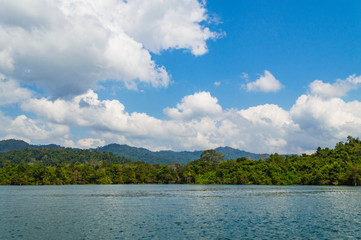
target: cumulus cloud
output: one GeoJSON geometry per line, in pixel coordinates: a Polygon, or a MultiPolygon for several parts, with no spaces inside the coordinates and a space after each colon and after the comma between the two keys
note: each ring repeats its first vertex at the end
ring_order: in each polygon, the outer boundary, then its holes
{"type": "Polygon", "coordinates": [[[240,110],[239,113],[246,119],[252,122],[256,123],[265,124],[269,124],[282,127],[284,125],[288,125],[292,123],[292,120],[288,112],[284,110],[278,106],[273,104],[266,104],[264,105],[257,106],[255,107],[251,107],[245,110],[240,110]]]}
{"type": "Polygon", "coordinates": [[[347,95],[345,94],[351,90],[356,89],[360,86],[361,80],[361,76],[356,77],[356,75],[352,75],[345,79],[346,80],[337,79],[335,83],[331,84],[329,83],[325,83],[321,80],[317,80],[313,81],[310,85],[310,91],[311,95],[314,95],[327,98],[337,97],[341,97],[347,95]]]}
{"type": "Polygon", "coordinates": [[[196,0],[173,0],[164,2],[160,0],[135,0],[121,1],[113,0],[81,1],[63,0],[59,1],[33,0],[25,1],[0,1],[0,71],[13,78],[28,83],[35,83],[57,97],[68,95],[77,95],[95,87],[97,82],[101,80],[111,79],[123,82],[128,88],[136,89],[139,83],[144,83],[156,87],[167,87],[170,81],[170,77],[166,70],[165,66],[160,66],[152,60],[151,53],[159,53],[163,50],[172,49],[185,49],[198,56],[207,53],[206,40],[219,37],[203,24],[209,19],[204,5],[196,0]]]}
{"type": "Polygon", "coordinates": [[[2,123],[0,130],[0,134],[4,136],[7,139],[11,138],[18,139],[22,139],[28,142],[34,141],[37,142],[47,140],[52,140],[56,143],[62,143],[65,138],[69,137],[69,127],[65,125],[51,123],[40,120],[36,120],[29,118],[25,115],[21,115],[13,119],[11,117],[5,116],[0,112],[0,119],[2,123]]]}
{"type": "Polygon", "coordinates": [[[97,138],[86,138],[80,139],[75,142],[73,140],[66,138],[68,139],[64,139],[62,143],[61,142],[62,146],[73,148],[84,149],[93,149],[105,145],[105,141],[97,138]]]}
{"type": "MultiPolygon", "coordinates": [[[[290,119],[288,113],[275,105],[268,105],[242,110],[230,109],[225,111],[218,103],[218,99],[214,97],[208,92],[200,92],[184,97],[177,107],[164,109],[165,114],[171,119],[167,120],[155,118],[144,113],[128,113],[123,104],[115,100],[106,100],[100,101],[96,93],[90,91],[85,94],[75,97],[70,100],[33,99],[22,103],[23,110],[34,112],[40,117],[55,124],[61,124],[88,128],[99,139],[106,139],[106,142],[119,142],[139,146],[147,146],[153,149],[165,148],[178,150],[214,148],[220,146],[230,146],[260,152],[282,150],[285,146],[270,143],[284,143],[287,131],[282,129],[288,128],[293,129],[297,128],[290,119]],[[260,140],[268,144],[259,144],[260,140]],[[258,118],[263,118],[259,122],[258,118]]],[[[85,141],[74,145],[91,145],[92,141],[85,141]]]]}
{"type": "Polygon", "coordinates": [[[87,149],[91,148],[95,148],[100,146],[104,146],[105,145],[105,141],[100,139],[88,138],[84,138],[86,139],[82,139],[78,140],[76,146],[79,148],[87,149]]]}
{"type": "Polygon", "coordinates": [[[357,109],[361,109],[361,103],[358,101],[346,102],[339,98],[333,98],[325,99],[317,96],[305,95],[301,95],[297,100],[294,106],[291,108],[290,113],[292,117],[300,126],[303,130],[315,135],[325,137],[331,137],[335,139],[345,138],[348,135],[353,135],[360,136],[361,132],[360,128],[361,124],[361,112],[357,109]]]}
{"type": "Polygon", "coordinates": [[[125,134],[131,133],[135,136],[138,135],[144,137],[150,135],[158,136],[162,131],[163,128],[160,120],[143,113],[134,113],[130,114],[126,112],[123,104],[116,100],[108,100],[100,101],[97,94],[90,90],[86,93],[69,100],[65,100],[59,99],[52,101],[44,98],[40,99],[32,99],[21,104],[24,110],[34,112],[52,122],[84,127],[90,127],[96,130],[105,131],[116,131],[125,134]]]}
{"type": "Polygon", "coordinates": [[[260,78],[253,82],[250,82],[246,84],[246,87],[248,91],[252,91],[271,92],[276,92],[283,88],[284,87],[281,83],[281,82],[276,79],[269,71],[265,70],[263,76],[260,76],[260,78]]]}
{"type": "MultiPolygon", "coordinates": [[[[38,119],[31,119],[23,115],[17,117],[13,119],[0,114],[0,120],[4,123],[0,131],[8,136],[17,136],[30,139],[34,138],[47,140],[56,138],[58,143],[63,142],[69,146],[85,148],[98,146],[114,142],[156,149],[190,150],[215,148],[219,146],[229,146],[253,152],[261,153],[265,152],[292,153],[300,153],[312,151],[318,147],[331,147],[338,141],[345,140],[348,135],[361,136],[361,103],[357,101],[346,102],[341,97],[326,97],[313,93],[311,85],[309,93],[300,96],[289,111],[274,104],[268,104],[250,107],[246,109],[223,109],[216,98],[208,92],[199,92],[186,96],[174,107],[164,108],[165,119],[156,118],[145,113],[133,112],[128,112],[123,104],[117,100],[99,100],[98,95],[91,90],[84,94],[67,99],[59,99],[35,98],[22,102],[21,109],[37,115],[38,119]],[[88,132],[89,136],[73,141],[69,135],[69,128],[79,128],[88,132]]],[[[359,78],[353,77],[346,81],[357,84],[359,78]]]]}
{"type": "Polygon", "coordinates": [[[151,1],[145,0],[133,0],[119,8],[120,19],[126,23],[123,27],[126,33],[133,37],[137,41],[143,43],[146,48],[155,53],[159,53],[163,50],[172,48],[177,49],[189,49],[195,55],[203,55],[208,51],[205,40],[219,37],[220,35],[201,25],[199,23],[209,20],[204,4],[197,1],[188,1],[170,0],[166,1],[160,0],[155,0],[151,1]]]}
{"type": "Polygon", "coordinates": [[[213,98],[209,92],[200,92],[193,95],[185,96],[179,105],[178,103],[176,108],[168,108],[164,109],[164,113],[171,118],[176,119],[192,119],[206,116],[215,117],[222,112],[222,107],[218,103],[218,99],[214,97],[213,98]]]}
{"type": "Polygon", "coordinates": [[[27,99],[31,97],[32,95],[31,91],[25,88],[20,87],[18,83],[14,80],[12,79],[8,79],[3,75],[0,72],[0,106],[19,102],[27,99]]]}

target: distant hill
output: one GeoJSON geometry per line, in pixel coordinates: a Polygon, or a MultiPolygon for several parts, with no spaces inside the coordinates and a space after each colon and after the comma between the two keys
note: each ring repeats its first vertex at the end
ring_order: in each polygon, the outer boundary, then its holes
{"type": "Polygon", "coordinates": [[[153,152],[143,148],[132,147],[127,145],[114,144],[110,144],[105,146],[96,148],[95,150],[97,150],[101,152],[108,151],[108,152],[112,152],[117,155],[123,157],[128,158],[134,161],[141,161],[152,164],[166,164],[170,165],[177,160],[172,160],[168,158],[164,158],[160,156],[158,156],[153,152]]]}
{"type": "MultiPolygon", "coordinates": [[[[185,164],[192,160],[198,159],[203,151],[183,151],[179,152],[173,151],[151,151],[143,148],[132,147],[127,145],[114,144],[110,144],[105,146],[94,149],[88,149],[91,150],[97,150],[101,152],[113,152],[115,155],[133,160],[134,161],[141,161],[152,164],[166,164],[170,165],[176,162],[181,164],[185,164]]],[[[7,140],[0,140],[0,152],[5,152],[13,150],[23,149],[30,148],[53,148],[51,149],[64,148],[56,144],[43,145],[33,145],[29,144],[22,140],[9,139],[7,140]]],[[[265,159],[270,156],[267,154],[257,154],[239,150],[229,147],[220,147],[215,149],[216,151],[220,153],[224,156],[226,160],[231,159],[235,159],[244,157],[252,160],[265,159]]]]}
{"type": "Polygon", "coordinates": [[[25,149],[30,146],[29,144],[22,140],[8,139],[9,140],[4,140],[0,141],[0,152],[5,152],[13,150],[24,149],[25,149]]]}
{"type": "Polygon", "coordinates": [[[6,140],[1,140],[0,143],[0,152],[5,152],[13,150],[19,150],[29,148],[51,148],[53,149],[62,148],[61,146],[53,144],[45,145],[32,145],[22,140],[8,139],[6,140]]]}
{"type": "Polygon", "coordinates": [[[163,151],[153,152],[154,155],[159,157],[163,159],[168,159],[173,161],[178,162],[183,165],[192,160],[198,159],[203,151],[184,151],[178,152],[172,151],[168,150],[170,151],[163,151]]]}
{"type": "Polygon", "coordinates": [[[226,160],[231,159],[235,159],[243,157],[254,160],[258,160],[260,159],[264,160],[268,158],[271,155],[267,154],[258,154],[252,153],[229,147],[219,147],[215,149],[218,153],[220,153],[225,156],[225,158],[226,160]]]}
{"type": "MultiPolygon", "coordinates": [[[[173,151],[152,151],[142,148],[131,147],[127,145],[110,144],[103,147],[100,147],[95,150],[102,151],[110,151],[117,155],[122,157],[129,158],[135,161],[142,161],[148,163],[167,164],[171,164],[174,162],[178,162],[181,164],[185,164],[192,160],[198,159],[203,151],[183,151],[179,152],[173,151]]],[[[231,159],[235,159],[243,157],[254,160],[269,158],[269,154],[257,154],[239,150],[229,147],[220,147],[215,149],[216,151],[220,153],[224,156],[226,160],[231,159]]]]}

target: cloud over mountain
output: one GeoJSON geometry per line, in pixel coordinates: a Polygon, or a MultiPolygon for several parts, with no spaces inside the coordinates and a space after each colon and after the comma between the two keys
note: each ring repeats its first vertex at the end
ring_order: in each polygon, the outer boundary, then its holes
{"type": "Polygon", "coordinates": [[[44,98],[38,99],[31,99],[22,103],[22,110],[37,114],[39,120],[55,126],[81,127],[88,130],[95,137],[94,141],[89,138],[79,141],[78,146],[89,146],[95,143],[103,143],[98,139],[103,139],[104,143],[118,142],[155,149],[162,149],[187,150],[212,148],[220,146],[229,146],[248,150],[254,152],[293,152],[297,153],[314,149],[314,145],[324,145],[328,142],[333,143],[354,134],[361,135],[361,116],[360,111],[361,103],[357,101],[346,102],[340,98],[336,97],[326,99],[312,94],[300,96],[289,111],[274,104],[267,104],[250,107],[246,109],[223,109],[218,103],[218,99],[207,92],[199,92],[186,96],[174,108],[168,107],[163,110],[169,119],[156,118],[145,113],[135,112],[131,113],[127,112],[125,106],[117,100],[100,100],[95,92],[91,91],[68,100],[52,100],[44,98]]]}

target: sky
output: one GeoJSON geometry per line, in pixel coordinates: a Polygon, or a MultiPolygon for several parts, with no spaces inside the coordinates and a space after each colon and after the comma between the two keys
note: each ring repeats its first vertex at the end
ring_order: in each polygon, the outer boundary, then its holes
{"type": "Polygon", "coordinates": [[[344,1],[234,0],[219,1],[175,0],[0,0],[0,139],[21,139],[33,144],[57,144],[68,147],[92,148],[112,143],[124,144],[156,150],[202,150],[225,146],[256,153],[310,153],[319,147],[333,147],[337,142],[346,140],[348,136],[361,137],[361,2],[357,0],[344,1]]]}

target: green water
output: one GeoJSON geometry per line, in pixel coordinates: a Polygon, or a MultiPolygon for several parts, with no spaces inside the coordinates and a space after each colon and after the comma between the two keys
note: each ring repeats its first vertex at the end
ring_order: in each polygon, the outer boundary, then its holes
{"type": "Polygon", "coordinates": [[[214,185],[210,186],[200,185],[88,185],[82,186],[72,185],[70,186],[0,186],[0,239],[361,239],[361,188],[351,187],[284,186],[224,186],[214,185]]]}

